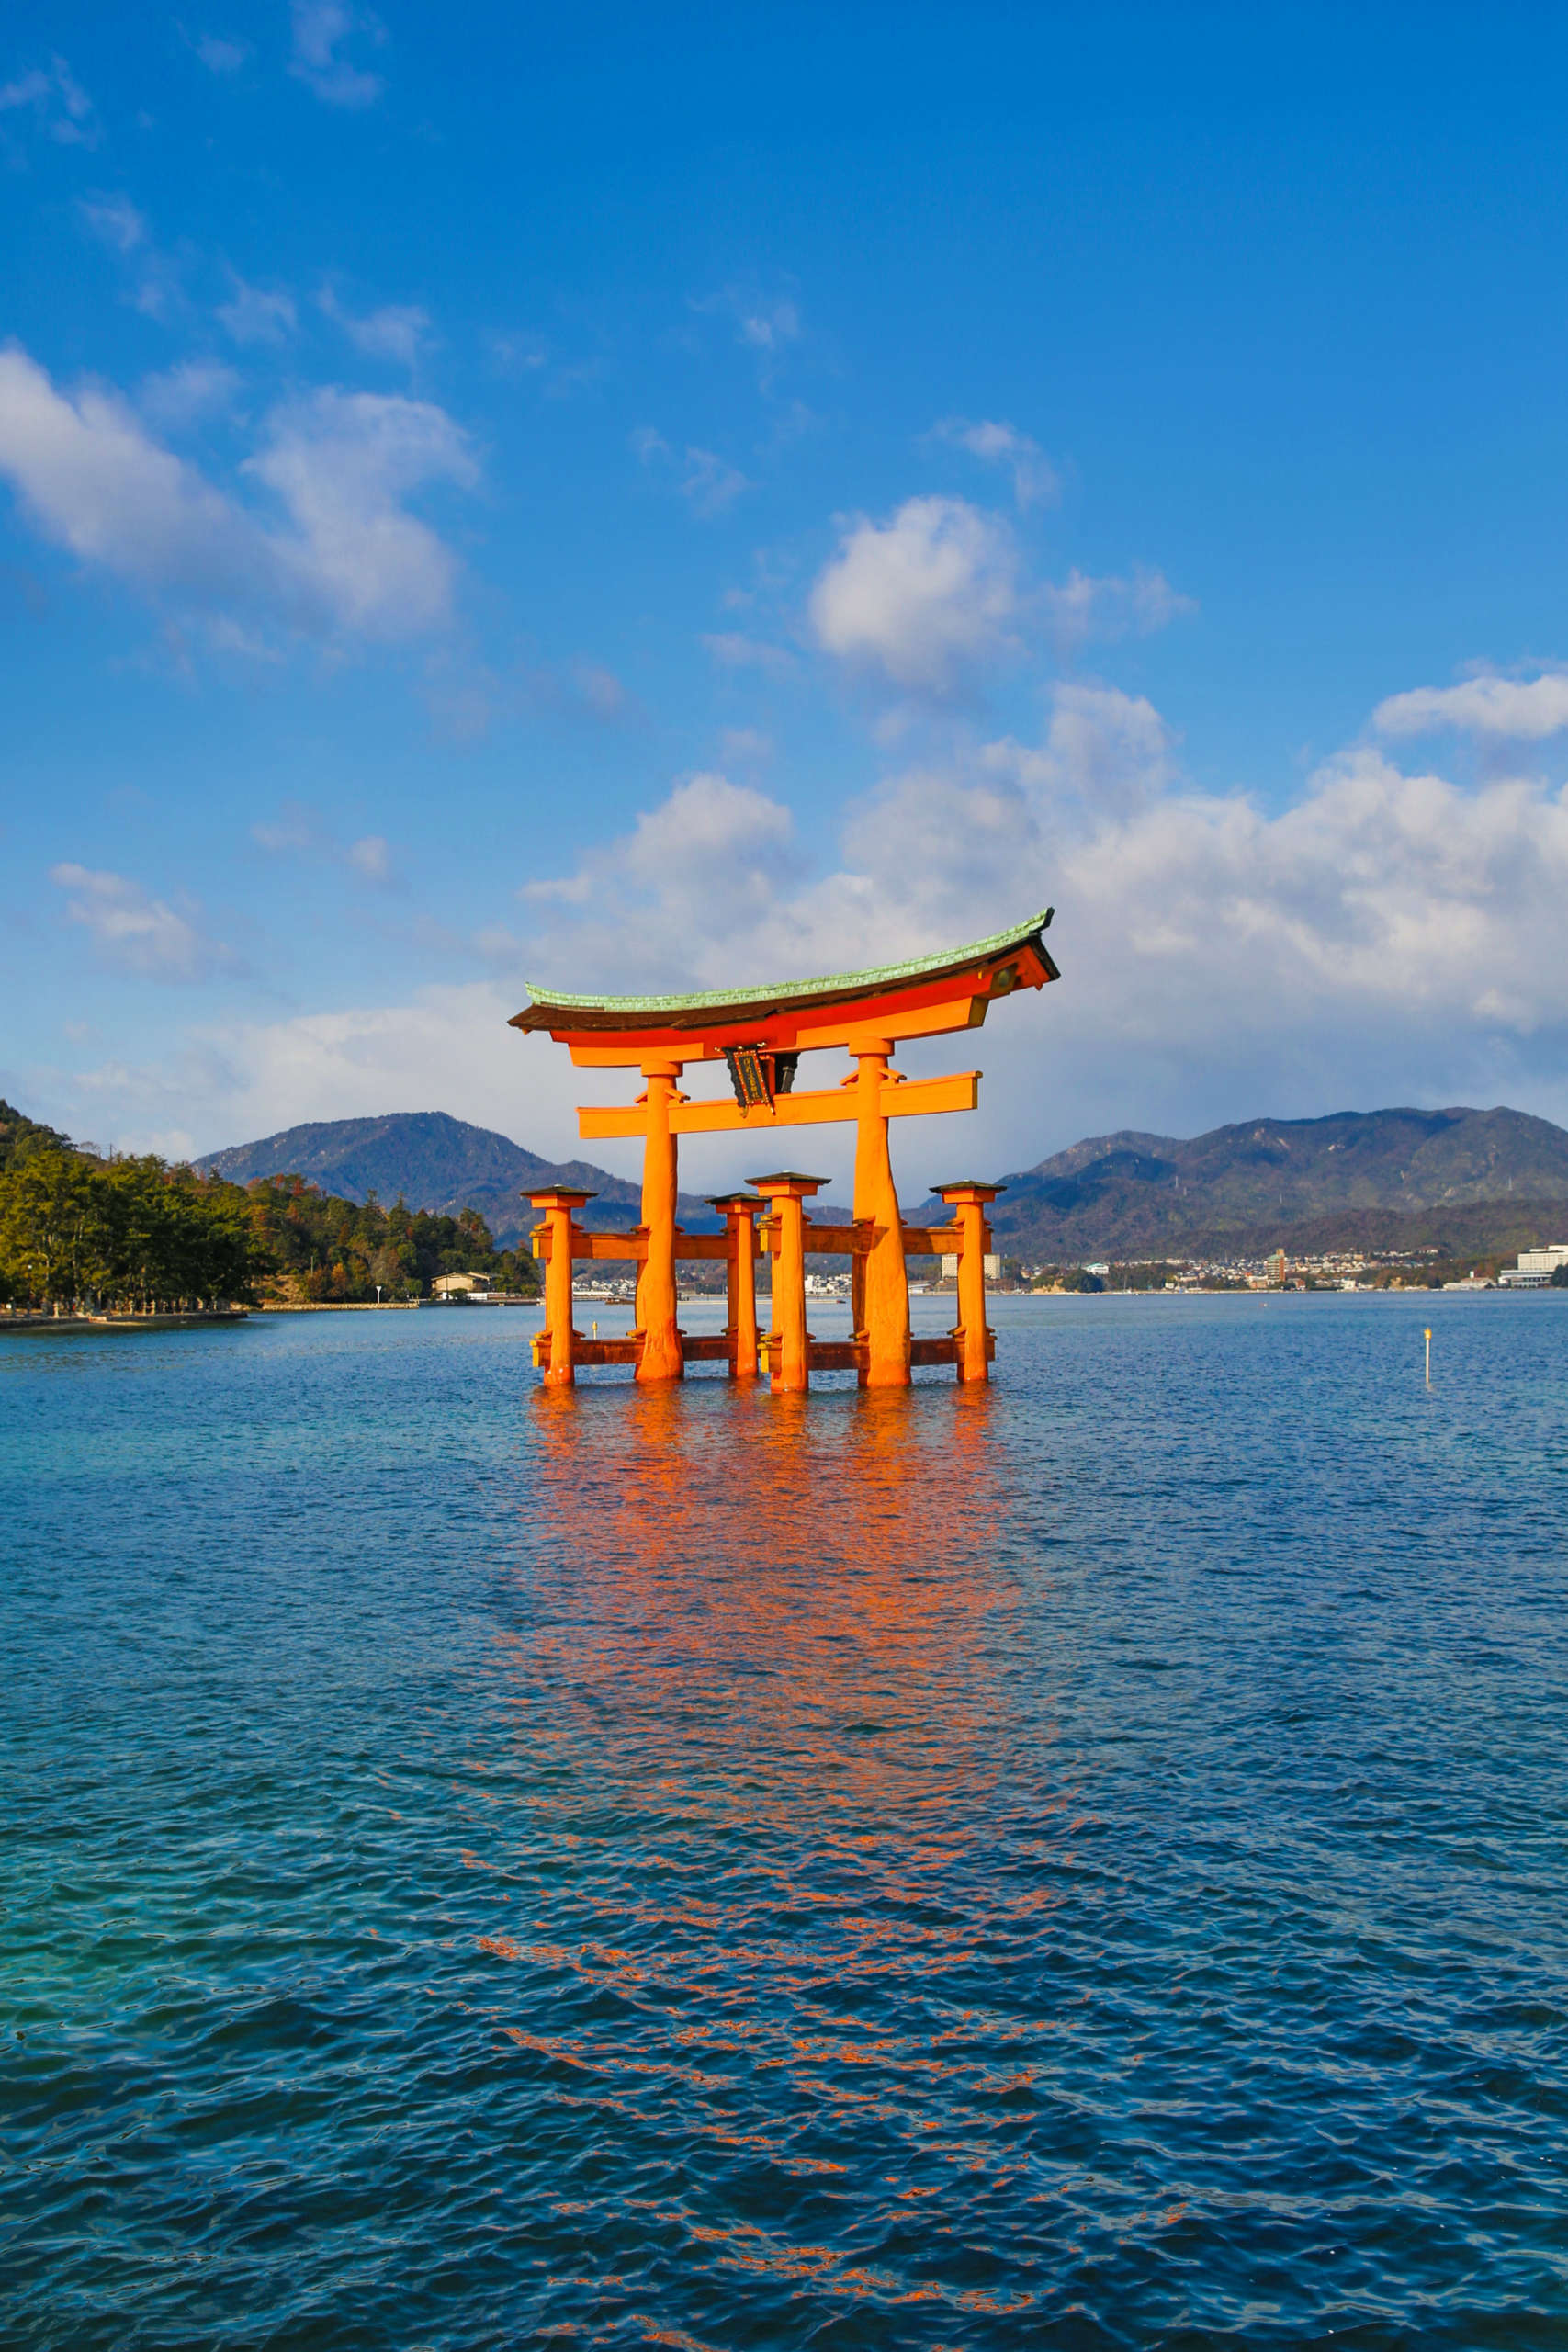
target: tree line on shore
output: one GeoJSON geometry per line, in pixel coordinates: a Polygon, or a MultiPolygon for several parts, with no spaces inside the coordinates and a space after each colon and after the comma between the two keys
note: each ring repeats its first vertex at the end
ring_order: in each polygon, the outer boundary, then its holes
{"type": "Polygon", "coordinates": [[[538,1286],[535,1262],[525,1251],[499,1250],[482,1216],[469,1208],[455,1217],[333,1197],[294,1175],[266,1178],[243,1186],[147,1155],[104,1157],[0,1102],[0,1302],[20,1307],[168,1311],[276,1300],[323,1304],[418,1297],[444,1272],[482,1272],[502,1290],[533,1292],[538,1286]]]}

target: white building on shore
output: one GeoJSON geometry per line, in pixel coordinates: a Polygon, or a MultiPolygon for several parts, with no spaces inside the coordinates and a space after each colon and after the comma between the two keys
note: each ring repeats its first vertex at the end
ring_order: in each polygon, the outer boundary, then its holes
{"type": "Polygon", "coordinates": [[[1501,1286],[1516,1288],[1547,1287],[1551,1284],[1553,1273],[1559,1267],[1568,1263],[1568,1243],[1559,1243],[1520,1251],[1517,1266],[1501,1270],[1498,1280],[1501,1286]]]}

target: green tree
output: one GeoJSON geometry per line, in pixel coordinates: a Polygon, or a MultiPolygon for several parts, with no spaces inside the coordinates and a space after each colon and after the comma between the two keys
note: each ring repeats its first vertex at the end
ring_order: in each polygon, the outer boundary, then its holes
{"type": "Polygon", "coordinates": [[[106,1199],[92,1163],[72,1151],[45,1147],[27,1151],[0,1174],[0,1261],[8,1297],[37,1304],[73,1304],[87,1300],[104,1289],[112,1278],[113,1233],[106,1199]]]}

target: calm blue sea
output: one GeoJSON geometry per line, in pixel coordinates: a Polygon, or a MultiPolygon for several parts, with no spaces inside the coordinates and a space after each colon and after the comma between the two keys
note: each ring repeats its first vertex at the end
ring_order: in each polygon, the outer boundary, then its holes
{"type": "Polygon", "coordinates": [[[998,1301],[995,1387],[771,1399],[705,1376],[661,1396],[603,1375],[564,1398],[536,1387],[525,1311],[299,1317],[186,1334],[0,1339],[4,1783],[0,1783],[0,2342],[30,2347],[672,2347],[1553,2346],[1568,2330],[1568,1295],[998,1301]]]}

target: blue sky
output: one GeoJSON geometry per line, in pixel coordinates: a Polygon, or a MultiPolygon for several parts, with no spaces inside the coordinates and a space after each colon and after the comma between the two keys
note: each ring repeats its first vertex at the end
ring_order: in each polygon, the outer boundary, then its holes
{"type": "MultiPolygon", "coordinates": [[[[1185,1132],[1253,1114],[1500,1099],[1568,1119],[1565,503],[1565,23],[1542,11],[948,8],[446,12],[272,2],[178,13],[13,6],[0,36],[0,578],[6,1094],[100,1143],[202,1151],[302,1119],[440,1106],[564,1156],[587,1085],[503,1025],[531,974],[567,986],[712,985],[857,964],[963,940],[1054,902],[1063,983],[985,1032],[986,1092],[957,1157],[1001,1169],[1113,1125],[1185,1132]]],[[[909,1122],[903,1165],[944,1175],[954,1139],[909,1122]]]]}

